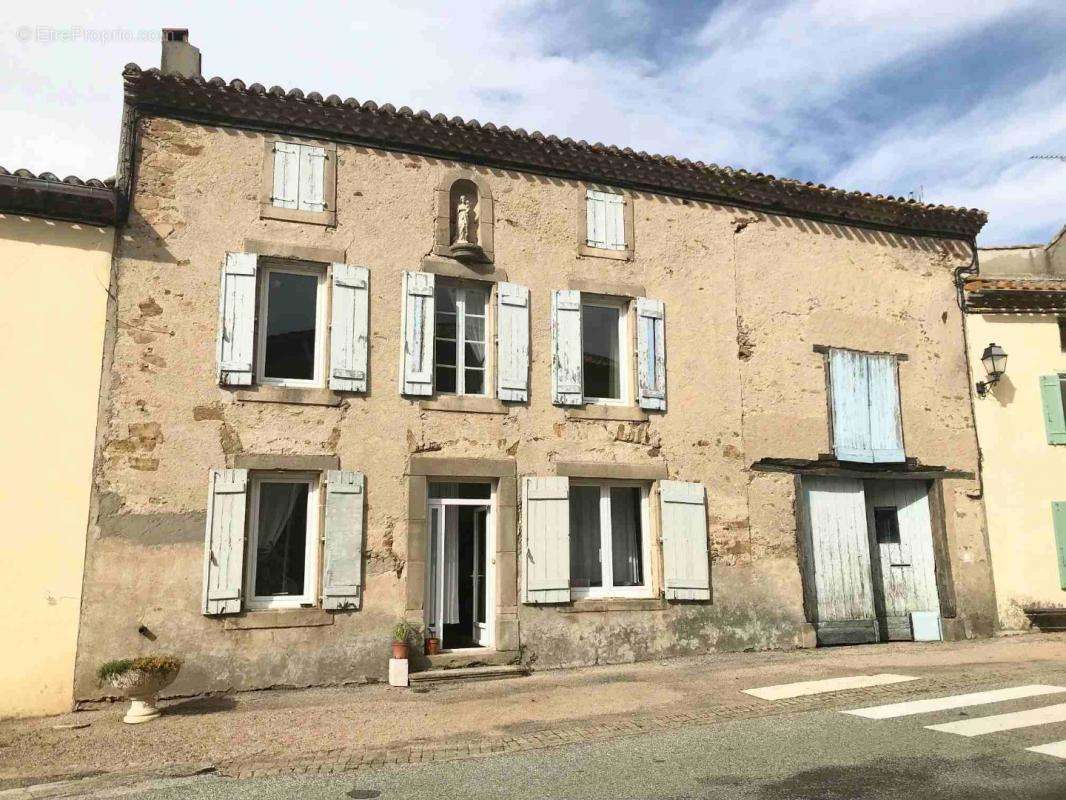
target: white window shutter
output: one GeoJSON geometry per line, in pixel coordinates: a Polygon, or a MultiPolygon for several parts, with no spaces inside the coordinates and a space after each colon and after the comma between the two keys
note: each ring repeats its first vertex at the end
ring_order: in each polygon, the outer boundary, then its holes
{"type": "Polygon", "coordinates": [[[665,598],[673,600],[710,600],[710,579],[705,491],[703,484],[674,481],[660,481],[660,490],[662,529],[661,535],[663,552],[665,598]]]}
{"type": "Polygon", "coordinates": [[[606,212],[605,193],[588,188],[586,195],[587,244],[591,247],[606,247],[606,212]]]}
{"type": "Polygon", "coordinates": [[[523,533],[525,550],[524,569],[524,602],[533,604],[570,602],[570,552],[569,479],[565,477],[525,477],[523,481],[523,533]]]}
{"type": "Polygon", "coordinates": [[[202,613],[207,616],[241,612],[242,603],[243,567],[246,533],[246,519],[248,471],[244,469],[212,469],[210,473],[204,560],[202,613]]]}
{"type": "Polygon", "coordinates": [[[404,272],[402,321],[404,346],[401,352],[400,389],[403,395],[428,396],[433,393],[434,305],[435,277],[432,273],[414,272],[404,272]]]}
{"type": "Polygon", "coordinates": [[[369,313],[368,298],[369,270],[365,267],[334,262],[331,266],[332,276],[332,300],[329,385],[332,390],[354,392],[367,392],[369,313]]]}
{"type": "Polygon", "coordinates": [[[530,293],[527,287],[512,283],[502,282],[497,285],[497,368],[498,396],[500,400],[516,402],[528,402],[530,320],[529,298],[530,293]]]}
{"type": "Polygon", "coordinates": [[[553,402],[559,405],[583,405],[582,330],[581,292],[574,290],[558,290],[553,292],[551,310],[553,402]]]}
{"type": "Polygon", "coordinates": [[[638,400],[641,408],[666,411],[665,307],[663,301],[649,298],[636,298],[637,322],[638,388],[638,400]]]}
{"type": "Polygon", "coordinates": [[[867,362],[864,354],[848,350],[831,349],[830,354],[830,381],[832,400],[834,454],[838,460],[870,463],[874,460],[870,438],[870,413],[867,362]]]}
{"type": "Polygon", "coordinates": [[[611,193],[604,193],[605,228],[604,245],[607,249],[626,250],[624,218],[624,207],[625,199],[622,195],[611,193]]]}
{"type": "Polygon", "coordinates": [[[327,157],[325,149],[321,147],[306,145],[299,145],[299,199],[298,206],[299,210],[316,211],[325,211],[324,185],[325,163],[327,157]]]}
{"type": "Polygon", "coordinates": [[[357,609],[361,606],[365,478],[361,472],[343,470],[328,470],[326,480],[322,599],[323,609],[357,609]]]}
{"type": "Polygon", "coordinates": [[[875,463],[904,462],[905,458],[901,424],[898,378],[898,364],[895,356],[884,354],[866,355],[870,416],[870,444],[872,459],[875,463]]]}
{"type": "Polygon", "coordinates": [[[295,209],[299,208],[300,145],[284,142],[274,142],[274,151],[272,204],[277,207],[295,209]]]}
{"type": "Polygon", "coordinates": [[[227,253],[222,269],[219,305],[219,328],[217,352],[218,380],[221,385],[252,385],[256,304],[256,289],[257,255],[250,253],[227,253]]]}

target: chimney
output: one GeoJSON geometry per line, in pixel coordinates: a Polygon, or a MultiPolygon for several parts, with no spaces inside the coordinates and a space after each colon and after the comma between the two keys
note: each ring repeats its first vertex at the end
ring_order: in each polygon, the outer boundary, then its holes
{"type": "Polygon", "coordinates": [[[162,32],[161,72],[166,75],[177,75],[189,78],[202,76],[200,51],[189,43],[188,29],[164,28],[162,32]]]}

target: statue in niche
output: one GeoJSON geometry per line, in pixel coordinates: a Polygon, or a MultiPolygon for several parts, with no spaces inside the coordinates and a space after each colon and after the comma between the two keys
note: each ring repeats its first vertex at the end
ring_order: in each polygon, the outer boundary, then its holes
{"type": "Polygon", "coordinates": [[[456,208],[455,231],[454,245],[464,245],[475,244],[476,237],[472,236],[471,227],[472,218],[474,211],[474,204],[466,193],[459,196],[456,208]]]}

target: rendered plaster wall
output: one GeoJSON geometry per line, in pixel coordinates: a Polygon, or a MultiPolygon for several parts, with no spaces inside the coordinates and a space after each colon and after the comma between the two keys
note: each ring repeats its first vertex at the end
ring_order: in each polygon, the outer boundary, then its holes
{"type": "MultiPolygon", "coordinates": [[[[541,665],[593,663],[722,649],[810,644],[796,557],[794,477],[748,470],[762,456],[816,457],[829,449],[823,364],[811,345],[826,344],[910,352],[902,389],[908,449],[924,461],[969,470],[976,468],[959,320],[951,288],[951,268],[969,259],[963,248],[805,223],[660,196],[634,196],[635,260],[578,257],[577,228],[583,213],[584,187],[578,183],[489,169],[477,170],[495,196],[495,264],[531,291],[531,402],[495,415],[426,410],[398,393],[401,272],[416,269],[434,246],[435,189],[456,163],[338,145],[337,228],[260,219],[258,202],[264,146],[261,135],[157,119],[140,123],[136,194],[117,260],[119,315],[150,329],[117,331],[96,483],[101,513],[90,530],[86,597],[78,671],[79,696],[92,696],[91,668],[105,657],[150,650],[183,651],[189,662],[173,691],[322,683],[384,674],[389,626],[406,611],[404,582],[423,556],[407,552],[408,466],[410,456],[515,458],[518,476],[554,474],[558,461],[666,464],[670,478],[704,483],[708,492],[714,602],[661,609],[574,613],[525,606],[498,608],[500,616],[517,619],[524,657],[541,665]],[[207,470],[239,452],[338,455],[342,466],[367,472],[367,577],[362,611],[333,614],[331,626],[234,632],[199,612],[207,470]],[[331,407],[239,402],[214,379],[218,276],[225,251],[240,251],[246,239],[346,250],[348,263],[370,267],[370,391],[331,407]],[[575,280],[636,284],[666,303],[669,410],[640,423],[574,419],[550,403],[549,293],[575,280]],[[159,638],[150,643],[136,633],[142,622],[159,638]]],[[[949,524],[969,632],[983,632],[989,617],[975,597],[987,570],[978,502],[966,501],[961,483],[950,486],[949,524]]]]}
{"type": "Polygon", "coordinates": [[[0,716],[22,716],[64,712],[71,708],[86,523],[88,519],[94,437],[114,229],[2,214],[0,218],[0,267],[4,288],[0,305],[0,367],[8,382],[0,403],[6,421],[0,475],[0,515],[5,521],[0,538],[4,558],[0,560],[0,582],[5,600],[0,604],[0,637],[7,655],[0,664],[0,716]]]}
{"type": "Polygon", "coordinates": [[[967,315],[970,364],[976,376],[984,376],[980,355],[991,341],[1001,345],[1008,354],[1008,371],[984,398],[975,398],[976,421],[983,453],[985,503],[1000,626],[1019,631],[1031,626],[1026,609],[1066,608],[1066,592],[1061,588],[1052,515],[1051,502],[1066,500],[1066,446],[1047,443],[1039,381],[1040,376],[1066,371],[1066,354],[1061,350],[1057,318],[1053,315],[967,315]]]}

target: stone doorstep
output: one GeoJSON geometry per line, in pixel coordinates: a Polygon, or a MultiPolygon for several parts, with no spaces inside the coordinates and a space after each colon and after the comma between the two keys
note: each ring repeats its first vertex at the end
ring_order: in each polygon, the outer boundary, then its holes
{"type": "Polygon", "coordinates": [[[452,670],[460,668],[500,666],[516,664],[520,659],[519,651],[501,651],[486,649],[480,649],[439,653],[423,657],[424,661],[428,661],[428,668],[420,663],[416,671],[437,670],[452,670]]]}
{"type": "Polygon", "coordinates": [[[527,676],[530,672],[528,668],[519,664],[505,664],[492,666],[444,668],[431,670],[410,674],[410,684],[435,683],[446,681],[467,681],[501,679],[527,676]]]}

